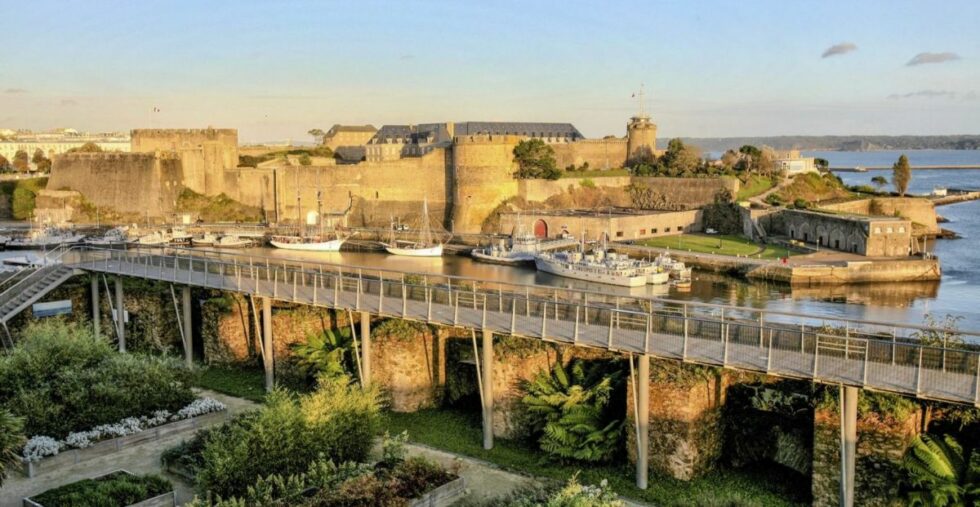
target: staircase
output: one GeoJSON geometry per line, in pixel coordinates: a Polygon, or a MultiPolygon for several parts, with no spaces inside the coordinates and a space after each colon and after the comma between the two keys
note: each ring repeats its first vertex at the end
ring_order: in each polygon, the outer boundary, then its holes
{"type": "Polygon", "coordinates": [[[61,264],[55,264],[40,268],[24,277],[18,282],[0,293],[0,325],[6,326],[7,322],[29,306],[36,302],[75,274],[75,269],[61,264]]]}

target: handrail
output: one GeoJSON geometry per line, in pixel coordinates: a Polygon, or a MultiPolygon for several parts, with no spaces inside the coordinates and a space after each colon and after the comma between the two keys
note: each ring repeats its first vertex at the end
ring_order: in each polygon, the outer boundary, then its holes
{"type": "Polygon", "coordinates": [[[51,263],[42,265],[37,269],[3,291],[0,295],[0,306],[1,306],[14,299],[20,292],[24,288],[20,285],[26,285],[28,282],[33,283],[38,274],[44,273],[45,275],[54,270],[49,268],[58,268],[56,262],[61,260],[67,252],[71,251],[72,247],[65,245],[60,246],[48,252],[45,252],[42,257],[51,263]]]}
{"type": "MultiPolygon", "coordinates": [[[[299,266],[301,270],[308,266],[318,266],[376,272],[388,274],[393,273],[400,275],[444,278],[462,282],[470,282],[515,288],[523,290],[531,289],[549,291],[557,290],[566,293],[582,294],[604,298],[614,298],[619,301],[634,300],[640,303],[646,302],[729,311],[789,317],[814,321],[830,321],[845,324],[856,324],[888,328],[897,328],[920,331],[946,331],[940,328],[916,324],[887,322],[810,314],[712,303],[678,300],[653,296],[624,296],[600,292],[595,290],[523,284],[494,280],[488,280],[449,274],[435,273],[424,273],[372,266],[315,261],[285,257],[277,257],[219,251],[204,251],[179,246],[166,248],[180,252],[184,252],[188,255],[211,260],[229,258],[260,259],[264,263],[283,265],[292,264],[299,266]]],[[[958,330],[953,334],[980,338],[980,330],[958,330]]],[[[236,262],[230,265],[240,265],[236,262]]]]}

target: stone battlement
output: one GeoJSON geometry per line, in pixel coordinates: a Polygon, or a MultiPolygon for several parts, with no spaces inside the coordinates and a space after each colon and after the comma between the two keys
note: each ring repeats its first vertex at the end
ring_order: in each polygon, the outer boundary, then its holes
{"type": "Polygon", "coordinates": [[[206,136],[233,135],[237,137],[237,129],[227,128],[222,128],[218,129],[212,128],[206,128],[204,129],[134,129],[130,131],[131,137],[139,136],[154,136],[158,137],[177,136],[184,136],[188,135],[195,136],[206,136]]]}
{"type": "Polygon", "coordinates": [[[129,161],[134,162],[146,160],[151,160],[156,158],[156,154],[152,153],[118,152],[74,152],[57,155],[58,159],[68,160],[91,161],[129,161]]]}

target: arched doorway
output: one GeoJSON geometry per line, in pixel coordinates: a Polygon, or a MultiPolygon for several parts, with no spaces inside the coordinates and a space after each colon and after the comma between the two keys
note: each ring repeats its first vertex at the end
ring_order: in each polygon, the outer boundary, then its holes
{"type": "Polygon", "coordinates": [[[546,222],[542,219],[537,219],[534,225],[534,233],[535,237],[540,238],[548,238],[548,226],[546,222]]]}

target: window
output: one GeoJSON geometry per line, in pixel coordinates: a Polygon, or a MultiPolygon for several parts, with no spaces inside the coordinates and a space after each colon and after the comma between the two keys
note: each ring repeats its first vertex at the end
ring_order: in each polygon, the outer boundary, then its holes
{"type": "Polygon", "coordinates": [[[675,229],[679,232],[682,232],[684,230],[684,226],[679,226],[675,229]]]}
{"type": "Polygon", "coordinates": [[[658,233],[658,229],[656,228],[652,228],[651,231],[652,234],[656,234],[658,233]]]}
{"type": "Polygon", "coordinates": [[[669,227],[665,227],[665,232],[671,232],[671,228],[669,227]]]}
{"type": "Polygon", "coordinates": [[[904,226],[900,226],[898,230],[899,233],[903,233],[905,232],[905,228],[904,226]]]}
{"type": "Polygon", "coordinates": [[[881,232],[881,228],[879,227],[875,227],[874,232],[876,234],[880,234],[881,232]]]}
{"type": "Polygon", "coordinates": [[[646,235],[646,229],[640,229],[639,233],[642,237],[642,235],[646,235]]]}
{"type": "Polygon", "coordinates": [[[887,227],[887,233],[893,233],[893,228],[891,227],[887,227]]]}
{"type": "Polygon", "coordinates": [[[616,237],[623,237],[624,234],[623,231],[617,231],[616,233],[616,237]]]}

